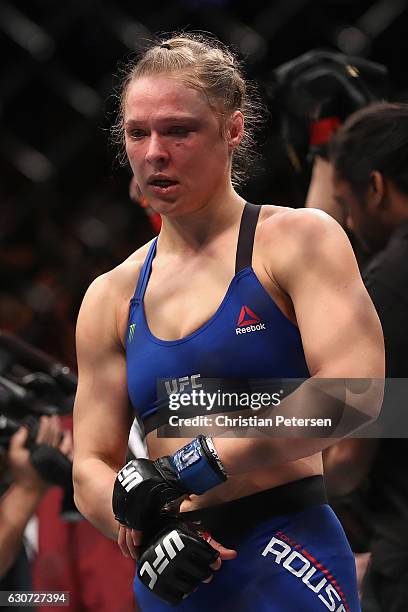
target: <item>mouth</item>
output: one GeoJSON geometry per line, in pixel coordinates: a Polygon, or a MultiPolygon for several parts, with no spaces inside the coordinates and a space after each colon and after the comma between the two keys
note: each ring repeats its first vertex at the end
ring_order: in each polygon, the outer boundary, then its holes
{"type": "Polygon", "coordinates": [[[179,184],[178,181],[173,180],[169,179],[151,179],[148,183],[149,189],[155,193],[159,195],[164,195],[173,193],[177,188],[179,184]]]}

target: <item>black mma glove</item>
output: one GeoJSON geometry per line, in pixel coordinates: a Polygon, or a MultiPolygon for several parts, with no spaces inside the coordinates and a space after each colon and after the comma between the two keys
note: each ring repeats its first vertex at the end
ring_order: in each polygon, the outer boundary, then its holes
{"type": "Polygon", "coordinates": [[[343,121],[353,112],[385,96],[388,90],[387,67],[368,60],[322,49],[314,49],[280,66],[272,71],[272,80],[269,87],[270,98],[275,112],[279,116],[282,135],[292,164],[299,172],[307,168],[306,159],[307,152],[311,162],[313,155],[327,156],[327,145],[332,135],[343,121]]]}
{"type": "Polygon", "coordinates": [[[147,538],[142,538],[147,543],[142,545],[142,551],[138,563],[137,575],[144,585],[158,597],[172,605],[176,605],[195,590],[203,580],[209,578],[212,573],[210,566],[218,559],[219,553],[205,541],[195,526],[178,519],[166,521],[166,526],[161,528],[147,538]]]}
{"type": "Polygon", "coordinates": [[[156,523],[164,510],[180,497],[193,493],[199,495],[225,481],[227,477],[210,438],[201,435],[179,450],[172,456],[165,456],[153,461],[141,458],[130,461],[119,471],[114,485],[112,503],[115,518],[126,527],[143,530],[156,523]]]}

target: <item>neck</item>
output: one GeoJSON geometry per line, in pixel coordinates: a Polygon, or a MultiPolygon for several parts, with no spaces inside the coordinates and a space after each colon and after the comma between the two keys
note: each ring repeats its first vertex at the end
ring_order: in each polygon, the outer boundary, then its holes
{"type": "Polygon", "coordinates": [[[245,201],[235,191],[231,185],[230,189],[216,195],[190,212],[174,217],[162,216],[162,226],[159,236],[158,245],[162,251],[194,252],[205,247],[230,228],[239,225],[245,201]]]}

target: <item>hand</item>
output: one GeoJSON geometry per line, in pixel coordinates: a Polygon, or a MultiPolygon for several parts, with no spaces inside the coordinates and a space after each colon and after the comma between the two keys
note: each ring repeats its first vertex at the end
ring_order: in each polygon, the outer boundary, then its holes
{"type": "Polygon", "coordinates": [[[123,525],[119,523],[119,527],[117,541],[119,547],[122,553],[126,557],[130,557],[136,560],[140,557],[140,548],[142,541],[142,532],[134,529],[128,528],[123,525]]]}
{"type": "MultiPolygon", "coordinates": [[[[45,492],[50,485],[45,480],[41,478],[37,471],[33,466],[30,459],[30,452],[26,445],[28,434],[28,430],[24,425],[11,437],[7,459],[14,482],[28,489],[34,489],[45,492]]],[[[61,432],[59,418],[54,415],[50,417],[46,416],[42,416],[39,421],[39,426],[35,442],[39,445],[44,445],[59,449],[63,454],[72,460],[72,437],[70,431],[61,432]]]]}
{"type": "Polygon", "coordinates": [[[162,457],[154,462],[148,459],[141,458],[130,461],[119,471],[114,485],[112,501],[112,507],[116,520],[122,525],[135,530],[141,531],[152,524],[157,523],[162,510],[167,506],[184,497],[188,493],[179,480],[175,471],[171,465],[169,457],[162,457]]]}
{"type": "Polygon", "coordinates": [[[165,456],[153,461],[142,458],[132,460],[119,471],[114,485],[112,503],[113,510],[116,520],[124,526],[135,530],[142,531],[159,523],[160,518],[166,510],[178,510],[179,503],[188,493],[200,494],[226,480],[226,475],[210,438],[200,436],[179,450],[172,456],[165,456]]]}
{"type": "MultiPolygon", "coordinates": [[[[130,557],[136,560],[140,557],[140,553],[143,537],[143,532],[133,529],[127,528],[119,523],[118,539],[117,537],[118,545],[123,555],[128,558],[130,557]]],[[[225,548],[224,546],[215,540],[212,536],[204,537],[205,534],[200,534],[214,549],[218,551],[220,555],[216,562],[211,566],[213,570],[218,570],[221,566],[223,560],[232,560],[237,556],[237,552],[234,550],[225,548]]]]}
{"type": "Polygon", "coordinates": [[[181,519],[170,521],[154,535],[148,539],[148,544],[142,544],[141,554],[138,566],[138,576],[145,586],[160,598],[174,606],[197,589],[201,582],[209,583],[213,578],[213,571],[217,571],[221,566],[222,560],[233,559],[237,556],[236,551],[227,549],[210,537],[204,537],[194,524],[187,524],[181,519]]]}

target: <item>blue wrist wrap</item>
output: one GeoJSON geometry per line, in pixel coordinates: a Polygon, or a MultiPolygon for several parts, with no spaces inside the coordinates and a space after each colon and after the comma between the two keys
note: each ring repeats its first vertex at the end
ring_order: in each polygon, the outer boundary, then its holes
{"type": "Polygon", "coordinates": [[[189,492],[199,495],[216,486],[225,481],[227,477],[210,438],[201,435],[185,446],[180,449],[171,457],[171,461],[176,471],[181,482],[189,492]]]}

